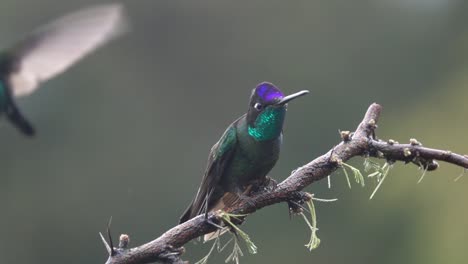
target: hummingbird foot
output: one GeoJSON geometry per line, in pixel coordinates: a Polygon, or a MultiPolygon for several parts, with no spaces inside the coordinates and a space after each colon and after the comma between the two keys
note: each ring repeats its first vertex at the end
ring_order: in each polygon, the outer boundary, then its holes
{"type": "Polygon", "coordinates": [[[275,190],[277,188],[278,182],[274,179],[268,176],[265,176],[265,179],[262,186],[264,191],[269,192],[275,190]]]}
{"type": "Polygon", "coordinates": [[[257,182],[252,185],[252,189],[250,193],[251,197],[253,195],[256,195],[265,192],[270,192],[276,189],[277,187],[277,181],[272,178],[268,176],[265,176],[264,179],[261,180],[257,182]]]}

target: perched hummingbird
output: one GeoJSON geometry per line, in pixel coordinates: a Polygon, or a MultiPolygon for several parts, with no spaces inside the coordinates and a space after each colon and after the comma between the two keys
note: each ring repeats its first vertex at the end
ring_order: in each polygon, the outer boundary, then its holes
{"type": "Polygon", "coordinates": [[[211,148],[206,169],[201,184],[195,197],[180,219],[180,224],[202,213],[223,209],[232,199],[225,194],[235,194],[239,198],[245,198],[250,185],[255,182],[262,182],[278,160],[282,141],[282,131],[288,102],[310,92],[305,90],[286,96],[276,87],[272,83],[262,82],[252,92],[247,113],[242,116],[232,123],[226,130],[219,141],[211,148]]]}
{"type": "Polygon", "coordinates": [[[124,31],[126,23],[122,5],[116,4],[108,4],[96,6],[69,14],[42,27],[28,35],[12,47],[0,53],[0,115],[4,113],[11,122],[24,134],[30,136],[34,135],[35,131],[32,126],[21,113],[14,101],[14,97],[28,95],[38,88],[41,83],[50,79],[66,70],[89,53],[124,31]]]}

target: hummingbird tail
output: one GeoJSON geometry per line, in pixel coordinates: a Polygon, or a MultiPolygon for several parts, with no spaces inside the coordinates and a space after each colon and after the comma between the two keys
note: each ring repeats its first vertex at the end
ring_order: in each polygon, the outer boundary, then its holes
{"type": "MultiPolygon", "coordinates": [[[[227,205],[231,205],[232,200],[233,201],[237,199],[232,199],[232,198],[237,196],[237,195],[230,193],[226,193],[216,204],[212,210],[209,211],[213,211],[224,210],[226,206],[227,205]]],[[[224,226],[223,222],[222,224],[220,225],[224,227],[218,229],[217,231],[209,233],[204,235],[204,242],[206,242],[215,239],[219,237],[228,231],[229,231],[229,227],[224,226]]]]}
{"type": "Polygon", "coordinates": [[[205,213],[207,216],[208,210],[208,205],[211,193],[207,194],[209,195],[203,195],[199,196],[197,193],[197,195],[187,208],[182,215],[179,220],[179,224],[181,224],[191,219],[200,214],[205,213]]]}
{"type": "Polygon", "coordinates": [[[19,111],[17,107],[15,106],[13,102],[10,102],[8,108],[7,106],[6,114],[8,119],[24,134],[28,136],[33,136],[35,135],[35,131],[31,124],[27,121],[19,111]]]}
{"type": "Polygon", "coordinates": [[[193,219],[192,213],[193,201],[187,208],[182,215],[179,220],[179,224],[181,224],[191,219],[192,217],[193,219]]]}

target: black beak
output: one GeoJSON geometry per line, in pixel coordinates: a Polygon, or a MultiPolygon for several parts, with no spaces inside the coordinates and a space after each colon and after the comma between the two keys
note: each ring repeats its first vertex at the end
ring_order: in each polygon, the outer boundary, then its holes
{"type": "Polygon", "coordinates": [[[304,90],[299,92],[298,92],[287,96],[281,99],[281,100],[276,103],[276,105],[284,105],[288,103],[290,101],[296,98],[300,97],[309,93],[309,91],[308,90],[304,90]]]}

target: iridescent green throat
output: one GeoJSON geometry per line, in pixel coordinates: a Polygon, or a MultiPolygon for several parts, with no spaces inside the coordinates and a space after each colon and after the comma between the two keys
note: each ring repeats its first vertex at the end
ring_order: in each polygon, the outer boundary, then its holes
{"type": "Polygon", "coordinates": [[[270,140],[276,138],[281,134],[284,120],[286,111],[285,107],[268,107],[258,116],[255,122],[255,127],[248,126],[248,131],[249,135],[253,137],[255,140],[260,141],[270,140]]]}

